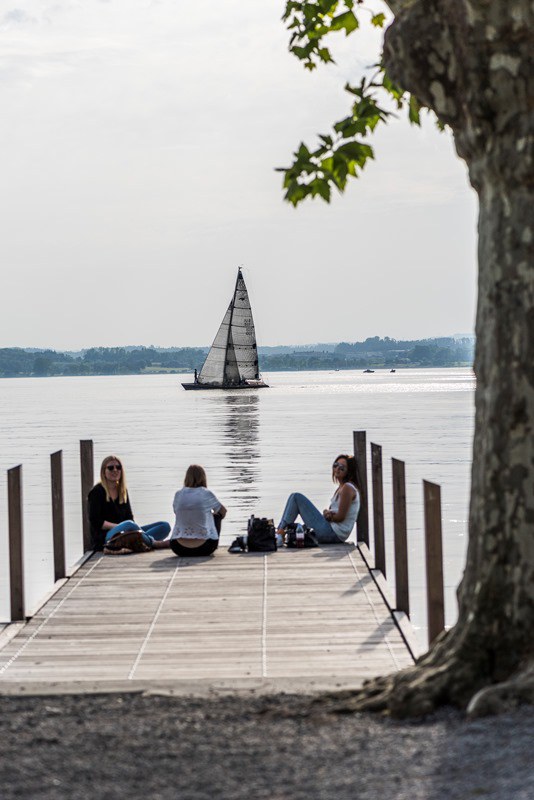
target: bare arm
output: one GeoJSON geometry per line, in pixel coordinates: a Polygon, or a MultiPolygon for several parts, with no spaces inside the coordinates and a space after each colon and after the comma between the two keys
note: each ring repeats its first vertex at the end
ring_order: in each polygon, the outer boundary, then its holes
{"type": "Polygon", "coordinates": [[[355,491],[353,487],[345,484],[340,487],[338,494],[339,500],[339,508],[337,512],[334,512],[328,509],[323,512],[324,517],[329,521],[338,523],[344,520],[355,497],[355,491]]]}
{"type": "Polygon", "coordinates": [[[222,518],[224,518],[225,517],[227,513],[227,509],[221,504],[220,508],[214,513],[216,513],[222,518]]]}

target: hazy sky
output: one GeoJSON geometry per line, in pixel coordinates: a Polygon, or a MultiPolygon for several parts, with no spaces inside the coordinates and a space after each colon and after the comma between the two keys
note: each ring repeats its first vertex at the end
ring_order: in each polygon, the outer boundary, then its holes
{"type": "Polygon", "coordinates": [[[338,43],[337,64],[309,74],[287,50],[288,35],[281,21],[283,0],[194,0],[18,0],[0,0],[0,190],[2,290],[0,346],[33,346],[72,349],[94,345],[151,344],[166,346],[209,345],[232,293],[237,265],[242,265],[252,301],[259,343],[265,345],[361,339],[372,335],[411,338],[472,332],[476,297],[476,200],[448,134],[439,134],[430,121],[420,131],[399,120],[375,138],[376,161],[330,207],[316,199],[295,210],[282,201],[281,176],[273,168],[286,165],[301,139],[314,146],[315,136],[347,113],[350,99],[341,87],[377,58],[378,33],[366,30],[338,43]]]}

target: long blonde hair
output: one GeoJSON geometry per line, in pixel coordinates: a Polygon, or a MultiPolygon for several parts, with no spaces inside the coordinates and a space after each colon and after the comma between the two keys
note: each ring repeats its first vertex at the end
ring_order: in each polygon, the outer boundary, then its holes
{"type": "Polygon", "coordinates": [[[105,490],[107,502],[111,500],[107,487],[106,470],[107,465],[112,461],[116,462],[121,466],[120,477],[118,481],[118,499],[121,504],[126,502],[128,498],[127,486],[124,467],[120,458],[114,455],[108,455],[102,462],[100,470],[100,481],[105,490]]]}

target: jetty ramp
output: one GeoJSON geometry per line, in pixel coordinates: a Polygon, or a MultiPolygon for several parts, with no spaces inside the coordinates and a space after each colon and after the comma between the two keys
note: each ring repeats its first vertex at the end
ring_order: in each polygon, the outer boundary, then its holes
{"type": "Polygon", "coordinates": [[[200,693],[238,689],[308,691],[359,686],[366,679],[412,665],[413,657],[358,548],[350,543],[303,550],[285,550],[267,554],[229,554],[222,548],[213,557],[182,559],[165,550],[127,556],[93,555],[0,650],[0,693],[45,693],[49,691],[167,691],[171,693],[200,693]]]}

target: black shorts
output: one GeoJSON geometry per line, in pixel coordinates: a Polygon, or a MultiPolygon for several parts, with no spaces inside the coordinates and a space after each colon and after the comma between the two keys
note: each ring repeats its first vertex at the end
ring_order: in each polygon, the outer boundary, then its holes
{"type": "Polygon", "coordinates": [[[181,545],[179,541],[171,539],[170,545],[172,550],[177,556],[186,557],[195,557],[211,555],[218,547],[219,541],[214,539],[206,539],[199,547],[188,547],[181,545]]]}

